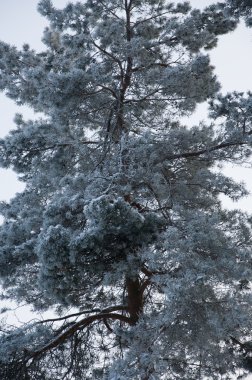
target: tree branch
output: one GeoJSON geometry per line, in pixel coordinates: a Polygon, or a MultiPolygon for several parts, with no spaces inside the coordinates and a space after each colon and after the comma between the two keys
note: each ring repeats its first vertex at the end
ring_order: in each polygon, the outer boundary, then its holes
{"type": "Polygon", "coordinates": [[[150,21],[165,15],[170,13],[170,11],[165,11],[167,12],[160,13],[145,19],[140,20],[134,23],[135,24],[131,27],[133,28],[137,27],[140,24],[150,21]]]}
{"type": "MultiPolygon", "coordinates": [[[[158,164],[166,160],[171,160],[175,159],[196,157],[209,153],[223,149],[235,146],[245,145],[249,143],[248,141],[232,141],[228,142],[224,142],[206,149],[200,149],[202,150],[181,153],[169,155],[162,158],[158,159],[154,162],[154,164],[158,164]]],[[[246,134],[250,134],[252,133],[248,133],[246,134]]]]}
{"type": "Polygon", "coordinates": [[[153,63],[149,65],[145,66],[140,66],[136,67],[138,66],[132,68],[132,71],[133,73],[136,72],[143,70],[147,70],[153,67],[161,67],[166,68],[170,66],[170,64],[166,63],[156,62],[158,63],[153,63]]]}
{"type": "Polygon", "coordinates": [[[105,55],[109,57],[115,62],[117,63],[120,69],[121,73],[122,76],[123,73],[123,69],[121,61],[116,57],[112,54],[106,50],[104,49],[100,46],[93,40],[91,40],[91,41],[96,48],[105,55]]]}
{"type": "Polygon", "coordinates": [[[66,341],[68,339],[76,332],[87,327],[95,321],[107,319],[111,319],[120,321],[132,325],[132,319],[121,314],[115,313],[100,313],[80,320],[72,325],[65,331],[61,334],[57,336],[51,341],[47,344],[41,348],[35,351],[31,352],[27,351],[29,355],[28,360],[36,358],[45,353],[55,348],[66,341]]]}
{"type": "Polygon", "coordinates": [[[41,324],[51,322],[55,322],[65,320],[71,318],[77,317],[85,314],[98,313],[105,313],[117,311],[127,311],[127,306],[121,305],[117,305],[119,306],[113,306],[105,309],[101,309],[97,308],[89,310],[85,310],[80,312],[67,315],[63,317],[56,318],[52,318],[44,320],[39,321],[35,324],[41,324]]]}
{"type": "MultiPolygon", "coordinates": [[[[60,147],[63,147],[74,146],[74,142],[67,142],[65,143],[59,143],[54,145],[42,147],[34,147],[30,149],[24,149],[23,152],[28,152],[28,153],[32,152],[36,152],[50,150],[60,147]]],[[[98,145],[102,143],[99,141],[79,141],[78,144],[89,145],[98,145]]]]}
{"type": "MultiPolygon", "coordinates": [[[[110,13],[117,19],[121,21],[123,20],[112,10],[112,9],[107,6],[106,5],[104,2],[105,1],[100,0],[99,1],[103,6],[105,8],[106,12],[110,13]]],[[[116,7],[115,8],[116,10],[116,7]]]]}

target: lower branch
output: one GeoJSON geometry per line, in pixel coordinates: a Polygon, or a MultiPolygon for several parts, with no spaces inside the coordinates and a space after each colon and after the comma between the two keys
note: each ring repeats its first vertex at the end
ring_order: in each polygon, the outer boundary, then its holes
{"type": "Polygon", "coordinates": [[[115,305],[117,306],[113,306],[103,309],[97,308],[89,310],[85,310],[75,313],[66,315],[62,317],[56,318],[52,318],[39,321],[35,324],[41,324],[49,322],[55,322],[68,319],[71,318],[80,316],[85,314],[98,313],[108,313],[116,311],[127,311],[127,307],[123,305],[115,305]]]}
{"type": "Polygon", "coordinates": [[[111,319],[120,321],[128,324],[132,324],[132,319],[121,314],[115,313],[101,313],[99,314],[93,315],[80,320],[80,321],[76,322],[65,330],[64,332],[57,336],[51,341],[43,347],[37,350],[38,351],[29,352],[29,356],[28,360],[36,358],[41,355],[57,347],[71,337],[76,332],[87,327],[95,321],[111,319]]]}

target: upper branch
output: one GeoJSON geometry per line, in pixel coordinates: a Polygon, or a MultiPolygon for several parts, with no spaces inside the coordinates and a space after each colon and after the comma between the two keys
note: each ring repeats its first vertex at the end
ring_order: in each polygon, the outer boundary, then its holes
{"type": "Polygon", "coordinates": [[[110,58],[116,63],[117,63],[119,67],[120,69],[122,75],[123,73],[123,69],[122,62],[116,57],[111,53],[107,51],[107,50],[103,48],[99,45],[93,40],[92,41],[93,45],[101,52],[105,55],[110,58]]]}
{"type": "MultiPolygon", "coordinates": [[[[214,146],[208,148],[202,149],[196,151],[192,151],[181,153],[168,155],[164,157],[160,158],[155,161],[155,164],[161,163],[165,160],[170,160],[184,158],[198,157],[205,154],[216,151],[226,148],[243,145],[249,144],[249,142],[248,141],[240,140],[241,141],[237,141],[223,142],[214,146]]],[[[252,130],[251,132],[247,133],[248,135],[252,134],[252,130]]]]}

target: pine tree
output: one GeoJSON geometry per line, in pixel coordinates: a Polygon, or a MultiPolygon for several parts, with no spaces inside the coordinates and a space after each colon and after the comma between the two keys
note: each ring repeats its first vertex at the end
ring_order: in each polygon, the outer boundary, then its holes
{"type": "Polygon", "coordinates": [[[27,187],[8,203],[2,202],[0,210],[5,220],[0,229],[0,276],[5,298],[28,303],[37,311],[54,310],[55,318],[33,321],[21,327],[2,326],[0,340],[0,379],[64,380],[105,379],[109,380],[194,379],[229,379],[248,358],[252,323],[251,312],[251,217],[237,210],[229,211],[222,208],[218,195],[223,194],[235,200],[247,194],[244,186],[223,175],[218,167],[227,162],[238,164],[248,161],[251,154],[252,93],[222,95],[206,50],[216,47],[218,36],[234,30],[238,22],[237,13],[220,4],[210,6],[203,11],[191,10],[188,2],[175,4],[162,0],[88,0],[68,5],[62,10],[55,9],[50,0],[41,0],[38,7],[39,12],[48,18],[50,25],[44,32],[45,51],[37,53],[25,44],[22,51],[0,42],[0,88],[18,104],[28,106],[43,115],[35,121],[25,121],[20,114],[15,117],[16,128],[4,139],[0,140],[0,162],[3,168],[13,168],[27,187]],[[210,121],[189,128],[181,122],[182,117],[192,115],[198,103],[209,100],[210,121]]]}
{"type": "Polygon", "coordinates": [[[221,4],[220,2],[219,6],[225,11],[226,16],[228,14],[234,16],[238,19],[241,17],[243,17],[245,21],[247,26],[250,27],[252,26],[252,1],[250,0],[226,0],[226,2],[221,4]]]}

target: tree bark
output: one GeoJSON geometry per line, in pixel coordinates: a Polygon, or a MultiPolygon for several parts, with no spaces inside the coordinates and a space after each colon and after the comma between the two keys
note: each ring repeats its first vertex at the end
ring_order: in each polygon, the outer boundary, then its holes
{"type": "Polygon", "coordinates": [[[134,278],[127,277],[126,280],[126,287],[128,299],[128,310],[132,324],[136,324],[138,322],[139,318],[143,311],[143,293],[141,285],[140,280],[138,277],[134,278]]]}

